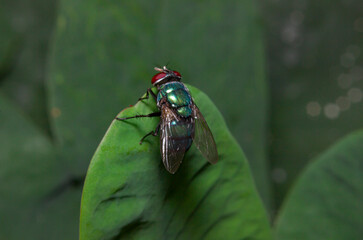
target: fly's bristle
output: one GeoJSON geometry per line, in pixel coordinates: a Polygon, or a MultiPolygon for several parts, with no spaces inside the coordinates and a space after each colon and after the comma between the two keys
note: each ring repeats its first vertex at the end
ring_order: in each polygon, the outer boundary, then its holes
{"type": "Polygon", "coordinates": [[[155,70],[160,72],[164,72],[165,73],[169,71],[169,68],[168,70],[166,66],[161,67],[163,68],[155,67],[154,68],[155,70]]]}

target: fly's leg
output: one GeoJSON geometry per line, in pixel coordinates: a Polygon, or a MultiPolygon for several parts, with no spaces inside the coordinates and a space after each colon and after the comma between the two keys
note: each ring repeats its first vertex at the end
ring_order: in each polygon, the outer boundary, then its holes
{"type": "Polygon", "coordinates": [[[150,94],[155,100],[157,100],[157,96],[156,95],[151,89],[152,88],[148,88],[146,94],[146,96],[144,97],[139,98],[138,101],[141,101],[149,98],[150,94]]]}
{"type": "Polygon", "coordinates": [[[147,137],[151,135],[153,136],[157,136],[159,132],[160,128],[160,123],[159,123],[154,131],[152,131],[147,134],[140,140],[139,144],[141,145],[145,139],[147,137]]]}
{"type": "MultiPolygon", "coordinates": [[[[161,113],[159,112],[156,112],[145,115],[136,115],[131,117],[121,118],[116,117],[115,119],[118,120],[122,121],[125,120],[134,118],[151,117],[160,117],[161,113]]],[[[155,94],[151,89],[152,88],[148,88],[146,94],[146,96],[144,97],[139,98],[138,102],[139,101],[141,101],[145,99],[148,99],[150,95],[156,100],[157,100],[157,96],[155,94]]]]}
{"type": "MultiPolygon", "coordinates": [[[[134,118],[153,117],[159,117],[161,116],[161,112],[156,112],[145,115],[137,115],[130,117],[120,118],[116,117],[115,119],[121,121],[134,118]]],[[[144,97],[139,98],[138,101],[141,101],[145,99],[148,99],[150,95],[155,99],[155,101],[157,100],[157,96],[155,94],[151,89],[152,88],[148,88],[146,94],[146,96],[144,97]]],[[[139,144],[141,145],[145,138],[149,136],[150,135],[157,136],[160,128],[160,123],[159,123],[154,131],[152,131],[144,136],[140,141],[139,144]]]]}
{"type": "Polygon", "coordinates": [[[116,117],[115,119],[121,121],[134,118],[152,117],[160,117],[161,115],[161,113],[159,112],[153,112],[155,113],[151,113],[146,115],[137,115],[130,117],[120,118],[116,117]]]}

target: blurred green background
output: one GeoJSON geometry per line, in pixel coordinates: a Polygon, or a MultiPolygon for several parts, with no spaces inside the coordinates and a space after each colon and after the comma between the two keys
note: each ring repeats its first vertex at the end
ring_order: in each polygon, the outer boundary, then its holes
{"type": "Polygon", "coordinates": [[[78,233],[79,206],[83,182],[90,159],[112,120],[120,110],[135,102],[146,90],[154,73],[153,67],[166,65],[181,72],[184,81],[206,92],[222,113],[232,133],[242,147],[249,161],[257,188],[273,223],[283,201],[299,175],[309,162],[346,134],[363,127],[363,3],[358,0],[314,1],[310,0],[222,1],[129,1],[31,0],[0,0],[0,219],[7,219],[0,227],[0,239],[23,239],[27,235],[31,239],[75,239],[78,233]]]}

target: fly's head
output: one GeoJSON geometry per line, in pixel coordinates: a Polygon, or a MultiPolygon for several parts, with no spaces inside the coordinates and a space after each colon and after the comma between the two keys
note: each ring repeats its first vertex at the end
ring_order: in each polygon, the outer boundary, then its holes
{"type": "Polygon", "coordinates": [[[165,65],[163,68],[161,68],[155,67],[154,69],[160,73],[155,74],[152,79],[151,82],[154,86],[158,87],[168,82],[177,81],[181,81],[181,75],[179,72],[167,69],[165,65]]]}

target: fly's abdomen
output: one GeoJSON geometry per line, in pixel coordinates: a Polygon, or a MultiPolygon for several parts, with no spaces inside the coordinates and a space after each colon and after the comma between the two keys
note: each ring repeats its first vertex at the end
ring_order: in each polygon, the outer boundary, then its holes
{"type": "MultiPolygon", "coordinates": [[[[169,129],[171,134],[170,135],[168,140],[172,142],[173,143],[169,146],[172,146],[176,148],[182,148],[186,150],[189,149],[192,143],[192,136],[194,129],[194,125],[191,123],[186,122],[182,121],[175,121],[175,120],[170,123],[169,129]]],[[[174,149],[175,151],[180,150],[178,149],[174,149]]]]}
{"type": "Polygon", "coordinates": [[[162,86],[158,94],[157,99],[158,103],[165,96],[167,101],[171,106],[177,110],[178,114],[184,117],[188,117],[191,115],[192,111],[191,106],[192,100],[190,95],[186,88],[182,83],[178,82],[172,82],[162,86]]]}

